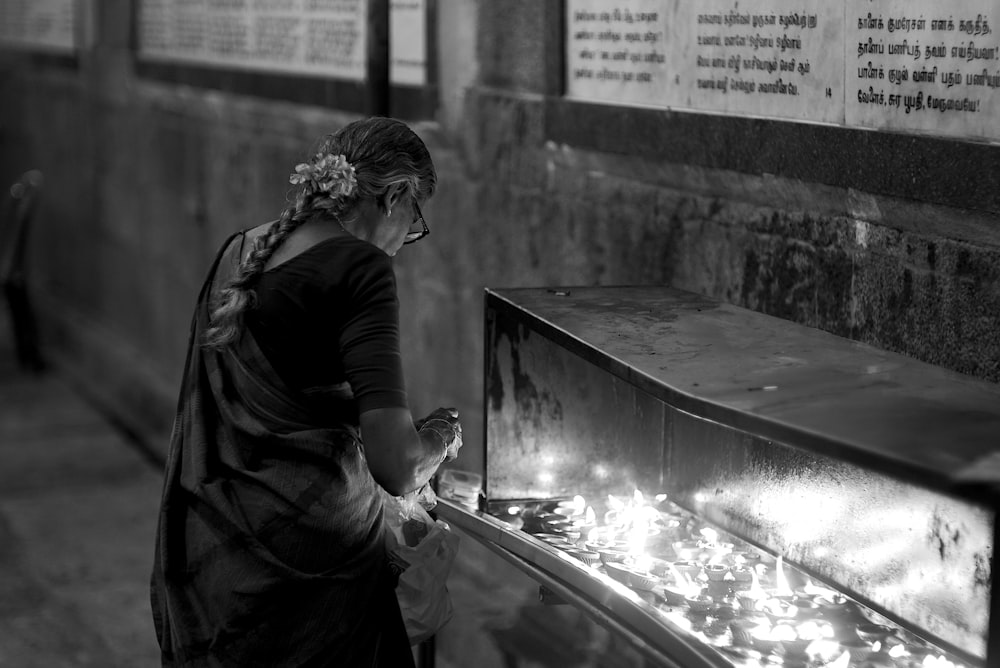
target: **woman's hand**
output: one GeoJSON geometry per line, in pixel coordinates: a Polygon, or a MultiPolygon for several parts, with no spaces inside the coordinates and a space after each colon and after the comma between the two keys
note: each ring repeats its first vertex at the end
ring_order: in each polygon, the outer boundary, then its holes
{"type": "Polygon", "coordinates": [[[462,435],[462,430],[457,410],[453,408],[437,408],[426,417],[416,422],[415,426],[422,438],[426,438],[425,434],[432,434],[440,440],[444,450],[444,462],[450,462],[456,458],[463,444],[462,435]]]}
{"type": "Polygon", "coordinates": [[[360,416],[361,435],[368,467],[376,481],[393,496],[401,496],[423,486],[434,474],[442,463],[453,460],[462,446],[461,427],[456,410],[451,408],[439,408],[415,423],[408,409],[400,407],[374,409],[362,412],[360,416]]]}

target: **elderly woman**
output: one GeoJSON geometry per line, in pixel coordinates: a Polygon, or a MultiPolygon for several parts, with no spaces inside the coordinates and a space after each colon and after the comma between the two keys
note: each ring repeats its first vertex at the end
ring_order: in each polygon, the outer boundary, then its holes
{"type": "Polygon", "coordinates": [[[427,148],[405,123],[383,117],[358,121],[325,138],[310,161],[297,166],[289,181],[297,187],[294,200],[276,221],[233,235],[221,248],[203,286],[194,314],[183,383],[166,466],[150,598],[164,666],[408,667],[413,662],[384,548],[383,491],[400,496],[423,487],[443,462],[453,459],[462,443],[457,411],[441,408],[415,424],[409,411],[401,364],[396,288],[391,259],[401,247],[429,233],[418,206],[432,196],[437,179],[427,148]]]}

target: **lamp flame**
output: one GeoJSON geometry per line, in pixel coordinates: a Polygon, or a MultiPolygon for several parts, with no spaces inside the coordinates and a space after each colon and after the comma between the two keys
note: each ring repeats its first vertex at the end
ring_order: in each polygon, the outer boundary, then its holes
{"type": "Polygon", "coordinates": [[[838,593],[836,591],[825,587],[815,585],[811,578],[807,577],[805,585],[802,587],[802,591],[806,594],[816,596],[822,596],[833,599],[831,598],[838,593]]]}
{"type": "Polygon", "coordinates": [[[889,657],[895,658],[899,658],[905,656],[907,652],[906,651],[904,645],[900,644],[891,648],[887,653],[889,657]]]}
{"type": "Polygon", "coordinates": [[[637,570],[643,572],[649,572],[653,563],[652,557],[646,554],[642,553],[634,556],[633,559],[633,567],[637,570]]]}
{"type": "Polygon", "coordinates": [[[680,572],[672,562],[669,569],[676,584],[676,588],[682,591],[685,595],[692,596],[697,595],[701,590],[701,586],[697,584],[686,574],[680,572]]]}
{"type": "Polygon", "coordinates": [[[850,661],[850,652],[845,651],[835,660],[829,664],[828,664],[830,668],[848,668],[850,661]]]}
{"type": "Polygon", "coordinates": [[[808,657],[813,661],[817,661],[824,665],[830,662],[841,648],[840,643],[834,640],[825,638],[815,640],[808,645],[805,650],[808,657]]]}
{"type": "Polygon", "coordinates": [[[784,572],[782,555],[778,555],[776,561],[776,575],[775,579],[776,583],[776,594],[781,595],[789,595],[793,593],[784,572]]]}

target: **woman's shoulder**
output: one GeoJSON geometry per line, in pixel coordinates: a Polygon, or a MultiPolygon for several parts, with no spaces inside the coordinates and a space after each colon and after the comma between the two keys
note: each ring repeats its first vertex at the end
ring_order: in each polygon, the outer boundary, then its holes
{"type": "Polygon", "coordinates": [[[339,267],[347,271],[353,271],[369,268],[383,271],[391,268],[391,258],[373,244],[348,234],[342,236],[334,237],[319,242],[302,253],[309,253],[313,255],[316,262],[328,268],[339,267]]]}
{"type": "Polygon", "coordinates": [[[272,287],[283,286],[287,288],[294,285],[302,287],[309,285],[324,292],[332,289],[355,288],[360,284],[383,280],[393,281],[393,271],[390,257],[374,245],[350,235],[345,235],[324,239],[306,248],[295,255],[264,271],[260,279],[272,287]]]}

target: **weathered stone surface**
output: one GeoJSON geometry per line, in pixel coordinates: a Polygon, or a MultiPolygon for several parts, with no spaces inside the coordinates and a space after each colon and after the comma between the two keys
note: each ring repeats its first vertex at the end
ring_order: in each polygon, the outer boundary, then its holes
{"type": "Polygon", "coordinates": [[[544,38],[545,22],[540,20],[545,3],[534,0],[510,0],[502,3],[488,2],[479,2],[479,25],[485,28],[479,31],[479,46],[477,53],[481,74],[481,80],[488,85],[512,90],[539,92],[543,90],[545,60],[544,55],[544,38]],[[504,26],[503,30],[496,30],[496,26],[504,26]]]}
{"type": "MultiPolygon", "coordinates": [[[[466,112],[459,130],[445,133],[433,122],[415,124],[434,154],[440,177],[438,195],[424,207],[433,235],[397,258],[407,375],[415,414],[442,405],[458,405],[465,417],[469,447],[459,464],[475,469],[482,465],[475,441],[482,432],[482,288],[549,285],[672,284],[994,381],[1000,380],[998,330],[1000,326],[1000,223],[992,216],[825,186],[764,175],[739,173],[621,155],[602,154],[546,142],[542,27],[547,3],[518,3],[516,8],[479,3],[480,86],[462,92],[466,112]]],[[[104,383],[125,408],[152,413],[138,423],[162,425],[172,414],[193,302],[213,253],[228,233],[277,217],[285,202],[287,173],[320,136],[353,118],[341,112],[140,80],[116,65],[129,57],[112,43],[77,74],[34,66],[3,74],[1,173],[14,175],[29,165],[44,169],[49,179],[33,252],[33,282],[50,307],[45,335],[72,353],[82,377],[109,368],[104,383]],[[130,94],[111,93],[112,83],[130,94]]]]}

